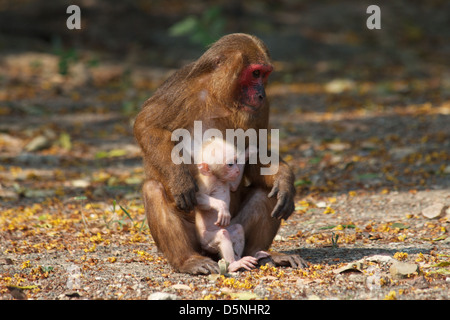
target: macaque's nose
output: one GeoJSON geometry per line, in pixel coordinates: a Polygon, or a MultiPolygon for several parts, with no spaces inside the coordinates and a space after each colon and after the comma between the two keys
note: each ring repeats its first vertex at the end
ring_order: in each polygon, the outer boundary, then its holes
{"type": "Polygon", "coordinates": [[[259,100],[262,101],[266,98],[266,94],[264,88],[263,86],[261,90],[259,90],[258,97],[259,100]]]}

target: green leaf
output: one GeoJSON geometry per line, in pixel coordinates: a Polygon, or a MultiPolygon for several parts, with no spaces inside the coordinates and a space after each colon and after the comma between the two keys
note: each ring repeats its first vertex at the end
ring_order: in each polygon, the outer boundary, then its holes
{"type": "Polygon", "coordinates": [[[227,275],[228,271],[228,268],[229,264],[226,260],[222,259],[221,258],[218,262],[219,267],[220,271],[220,275],[227,275]]]}
{"type": "Polygon", "coordinates": [[[69,151],[72,147],[71,138],[69,134],[67,133],[62,133],[59,138],[59,143],[62,148],[69,151]]]}
{"type": "Polygon", "coordinates": [[[95,154],[95,158],[100,159],[100,158],[104,158],[108,157],[108,152],[106,151],[100,151],[95,154]]]}
{"type": "Polygon", "coordinates": [[[118,157],[123,156],[127,154],[127,151],[123,149],[114,149],[110,151],[109,152],[109,157],[118,157]]]}
{"type": "Polygon", "coordinates": [[[29,290],[34,289],[38,287],[37,285],[23,286],[10,285],[6,287],[11,288],[26,290],[29,290]]]}
{"type": "Polygon", "coordinates": [[[365,173],[363,174],[357,175],[357,179],[360,180],[368,180],[378,178],[380,177],[380,174],[378,173],[365,173]]]}
{"type": "Polygon", "coordinates": [[[175,24],[171,27],[169,29],[169,34],[172,36],[179,36],[188,34],[195,30],[198,26],[199,23],[197,18],[193,16],[188,16],[188,17],[181,21],[175,24]]]}
{"type": "Polygon", "coordinates": [[[119,206],[121,209],[127,216],[132,222],[133,220],[131,216],[125,208],[120,205],[119,206]]]}
{"type": "Polygon", "coordinates": [[[435,273],[445,275],[450,275],[450,269],[440,268],[440,269],[428,272],[431,274],[437,274],[435,273]]]}
{"type": "Polygon", "coordinates": [[[127,154],[127,151],[123,149],[112,149],[114,150],[106,151],[100,151],[95,154],[95,156],[97,159],[106,158],[118,157],[123,156],[127,154]]]}
{"type": "Polygon", "coordinates": [[[223,16],[220,6],[213,6],[205,11],[199,17],[189,16],[170,27],[168,31],[170,36],[177,36],[188,35],[191,42],[196,44],[207,45],[218,39],[224,32],[226,20],[223,16]]]}
{"type": "Polygon", "coordinates": [[[296,180],[294,183],[294,185],[295,187],[300,186],[310,185],[311,183],[311,181],[304,179],[299,179],[301,180],[296,180]]]}
{"type": "Polygon", "coordinates": [[[408,229],[409,227],[409,226],[399,223],[393,223],[392,226],[392,228],[397,228],[402,230],[403,229],[408,229]]]}
{"type": "MultiPolygon", "coordinates": [[[[327,226],[319,228],[319,230],[323,230],[332,229],[338,226],[339,225],[331,225],[327,226]]],[[[342,224],[344,225],[340,225],[344,228],[349,228],[353,229],[356,228],[356,225],[350,224],[342,224]]]]}
{"type": "Polygon", "coordinates": [[[441,235],[443,236],[440,236],[436,238],[432,239],[433,238],[418,238],[421,240],[430,241],[432,242],[437,241],[441,241],[446,239],[447,237],[445,235],[441,235]]]}
{"type": "Polygon", "coordinates": [[[146,215],[143,220],[140,229],[139,227],[139,232],[142,232],[143,228],[147,225],[145,225],[146,219],[146,215]]]}
{"type": "Polygon", "coordinates": [[[202,17],[202,21],[203,20],[206,22],[211,22],[217,20],[220,16],[221,12],[221,8],[218,6],[214,6],[207,10],[202,17]]]}
{"type": "Polygon", "coordinates": [[[73,200],[80,201],[86,200],[88,198],[85,196],[76,196],[72,198],[73,200]]]}
{"type": "Polygon", "coordinates": [[[315,157],[308,160],[309,164],[317,164],[321,162],[322,158],[323,157],[315,157]]]}
{"type": "Polygon", "coordinates": [[[329,225],[331,226],[327,226],[319,228],[319,230],[323,230],[332,229],[336,227],[336,225],[329,225]]]}
{"type": "Polygon", "coordinates": [[[41,266],[41,270],[44,272],[50,272],[54,270],[54,268],[50,266],[44,267],[45,266],[41,266]]]}
{"type": "Polygon", "coordinates": [[[143,178],[139,176],[133,176],[135,177],[130,177],[125,179],[125,183],[129,185],[140,184],[143,182],[143,178]]]}
{"type": "Polygon", "coordinates": [[[440,262],[436,264],[431,266],[432,267],[441,267],[450,266],[450,261],[444,261],[440,262]]]}

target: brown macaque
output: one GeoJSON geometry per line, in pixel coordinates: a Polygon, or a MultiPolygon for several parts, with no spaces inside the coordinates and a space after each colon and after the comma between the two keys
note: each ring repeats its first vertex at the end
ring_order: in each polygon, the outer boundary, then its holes
{"type": "MultiPolygon", "coordinates": [[[[183,67],[168,78],[144,104],[135,121],[134,133],[143,153],[145,180],[142,191],[147,219],[152,236],[158,248],[176,271],[194,274],[217,273],[219,269],[216,261],[210,256],[203,256],[195,225],[196,193],[199,189],[194,176],[196,165],[187,163],[178,164],[172,161],[171,154],[176,142],[172,141],[172,131],[182,128],[194,133],[194,121],[201,121],[203,130],[214,128],[226,135],[226,129],[258,130],[268,128],[269,105],[264,91],[268,78],[273,69],[268,50],[261,40],[248,34],[230,34],[219,39],[196,61],[183,67]]],[[[243,173],[244,177],[236,191],[231,193],[230,206],[231,224],[239,224],[244,228],[245,240],[243,256],[254,256],[259,251],[268,250],[279,228],[282,219],[286,219],[293,213],[295,192],[293,171],[280,158],[278,169],[275,174],[261,175],[261,168],[270,166],[259,162],[246,165],[243,173]]],[[[271,259],[275,265],[304,266],[304,261],[296,254],[286,254],[271,252],[271,259]]]]}
{"type": "MultiPolygon", "coordinates": [[[[231,216],[229,211],[230,197],[230,191],[236,191],[241,181],[245,164],[238,164],[235,147],[220,139],[205,142],[201,151],[202,161],[198,166],[199,173],[196,180],[200,191],[196,193],[197,205],[195,219],[197,231],[202,249],[211,254],[218,254],[229,263],[227,271],[232,272],[242,269],[250,270],[258,264],[258,259],[269,257],[268,253],[261,251],[256,253],[255,257],[249,256],[242,257],[245,242],[243,226],[239,224],[230,224],[231,216]]],[[[246,161],[251,153],[257,151],[246,149],[246,161]]]]}

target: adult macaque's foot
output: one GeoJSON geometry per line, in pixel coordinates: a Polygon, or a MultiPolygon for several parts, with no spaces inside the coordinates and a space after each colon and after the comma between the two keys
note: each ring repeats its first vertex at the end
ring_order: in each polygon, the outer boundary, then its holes
{"type": "Polygon", "coordinates": [[[204,275],[216,273],[219,273],[219,267],[217,263],[211,259],[207,257],[201,256],[193,256],[186,260],[183,264],[179,269],[180,272],[192,274],[197,275],[204,275]]]}
{"type": "Polygon", "coordinates": [[[286,266],[294,268],[304,268],[308,267],[308,265],[306,261],[297,254],[287,254],[277,253],[273,253],[272,252],[271,257],[273,261],[276,266],[286,266]]]}

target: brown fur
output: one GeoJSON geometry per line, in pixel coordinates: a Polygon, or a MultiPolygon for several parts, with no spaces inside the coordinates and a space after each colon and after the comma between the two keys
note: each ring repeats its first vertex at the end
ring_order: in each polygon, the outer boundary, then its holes
{"type": "MultiPolygon", "coordinates": [[[[189,203],[190,195],[194,195],[197,189],[193,174],[196,165],[174,164],[171,160],[171,151],[175,144],[171,140],[172,131],[179,128],[185,128],[192,132],[194,120],[202,120],[203,129],[216,128],[222,131],[225,137],[225,129],[262,129],[268,127],[269,105],[266,99],[256,113],[249,113],[243,110],[237,98],[240,88],[239,79],[244,68],[251,64],[270,65],[270,56],[264,44],[258,38],[245,34],[232,34],[222,38],[214,44],[196,61],[182,68],[167,79],[151,98],[146,101],[136,119],[134,130],[135,136],[143,152],[146,181],[143,187],[144,203],[151,233],[158,247],[176,270],[195,274],[217,272],[217,264],[209,258],[200,255],[199,244],[195,235],[193,203],[189,203]],[[186,203],[184,210],[180,210],[181,203],[186,203]]],[[[280,218],[286,219],[294,210],[293,198],[296,192],[293,186],[294,178],[292,172],[284,162],[280,161],[280,167],[278,173],[272,176],[261,176],[259,169],[260,164],[246,165],[245,176],[251,183],[250,187],[242,186],[233,194],[230,211],[236,222],[243,224],[247,243],[245,254],[268,249],[280,225],[280,218]],[[269,199],[267,195],[272,189],[274,198],[269,199]],[[271,217],[273,210],[277,211],[276,218],[271,217]],[[245,204],[252,203],[253,207],[245,204]]]]}

